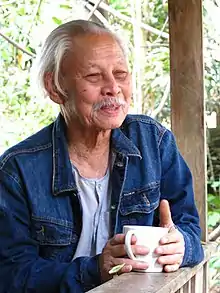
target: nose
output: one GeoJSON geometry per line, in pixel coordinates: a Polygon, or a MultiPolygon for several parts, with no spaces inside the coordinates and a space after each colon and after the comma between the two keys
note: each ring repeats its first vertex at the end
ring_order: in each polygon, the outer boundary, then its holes
{"type": "Polygon", "coordinates": [[[114,97],[118,95],[121,91],[121,89],[119,85],[115,79],[114,76],[113,76],[106,78],[104,81],[104,83],[102,87],[102,95],[106,96],[110,96],[114,97]]]}

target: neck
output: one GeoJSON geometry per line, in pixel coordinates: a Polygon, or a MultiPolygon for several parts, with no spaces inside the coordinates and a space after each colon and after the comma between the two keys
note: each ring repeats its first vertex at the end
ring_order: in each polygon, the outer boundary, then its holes
{"type": "Polygon", "coordinates": [[[95,155],[93,154],[100,154],[104,153],[109,150],[109,146],[110,140],[111,130],[103,131],[95,130],[91,129],[87,129],[75,126],[74,128],[72,127],[73,128],[68,127],[67,134],[68,145],[70,152],[73,148],[78,154],[90,155],[89,154],[95,155]]]}
{"type": "Polygon", "coordinates": [[[67,136],[69,155],[72,162],[77,168],[81,175],[87,177],[96,178],[104,176],[108,167],[109,161],[110,140],[111,130],[87,129],[76,122],[67,125],[67,136]]]}

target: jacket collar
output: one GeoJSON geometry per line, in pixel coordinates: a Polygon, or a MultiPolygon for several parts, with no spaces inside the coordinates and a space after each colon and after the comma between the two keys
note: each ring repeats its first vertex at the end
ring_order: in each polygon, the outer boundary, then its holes
{"type": "Polygon", "coordinates": [[[134,144],[123,132],[123,126],[122,124],[121,128],[114,129],[112,130],[111,141],[111,146],[113,151],[124,156],[136,156],[141,158],[141,155],[139,150],[134,144]]]}
{"type": "Polygon", "coordinates": [[[70,160],[69,156],[67,143],[66,136],[66,125],[64,119],[60,113],[54,124],[52,135],[53,155],[53,173],[52,190],[54,195],[58,195],[66,191],[72,191],[76,190],[76,185],[73,174],[70,160]]]}
{"type": "MultiPolygon", "coordinates": [[[[53,171],[52,190],[54,195],[58,195],[66,191],[77,191],[76,183],[74,178],[71,164],[69,156],[67,143],[66,136],[66,125],[63,117],[60,113],[54,124],[52,134],[53,156],[53,171]]],[[[122,132],[123,126],[120,128],[112,130],[111,141],[111,146],[113,151],[123,156],[136,156],[141,158],[140,152],[131,140],[122,132]]]]}

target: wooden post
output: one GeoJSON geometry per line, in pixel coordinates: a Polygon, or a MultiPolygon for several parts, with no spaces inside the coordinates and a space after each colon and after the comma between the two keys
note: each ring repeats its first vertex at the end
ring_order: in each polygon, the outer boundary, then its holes
{"type": "Polygon", "coordinates": [[[169,18],[170,40],[170,58],[171,80],[171,93],[172,129],[176,137],[179,148],[191,169],[193,174],[194,182],[195,197],[200,216],[200,222],[202,230],[202,240],[207,242],[207,213],[206,174],[206,144],[204,114],[204,93],[203,70],[203,60],[202,7],[202,0],[169,0],[169,18]]]}

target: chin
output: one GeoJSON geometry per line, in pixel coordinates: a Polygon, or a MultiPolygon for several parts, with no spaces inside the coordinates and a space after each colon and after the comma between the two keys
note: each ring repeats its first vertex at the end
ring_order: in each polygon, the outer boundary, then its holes
{"type": "Polygon", "coordinates": [[[122,125],[123,121],[122,119],[122,121],[118,122],[120,121],[109,122],[109,124],[107,121],[99,125],[101,129],[105,130],[109,130],[118,128],[122,125]]]}
{"type": "Polygon", "coordinates": [[[116,115],[113,117],[101,117],[101,119],[98,119],[97,124],[101,129],[105,130],[119,128],[122,124],[125,119],[126,115],[116,115]]]}

